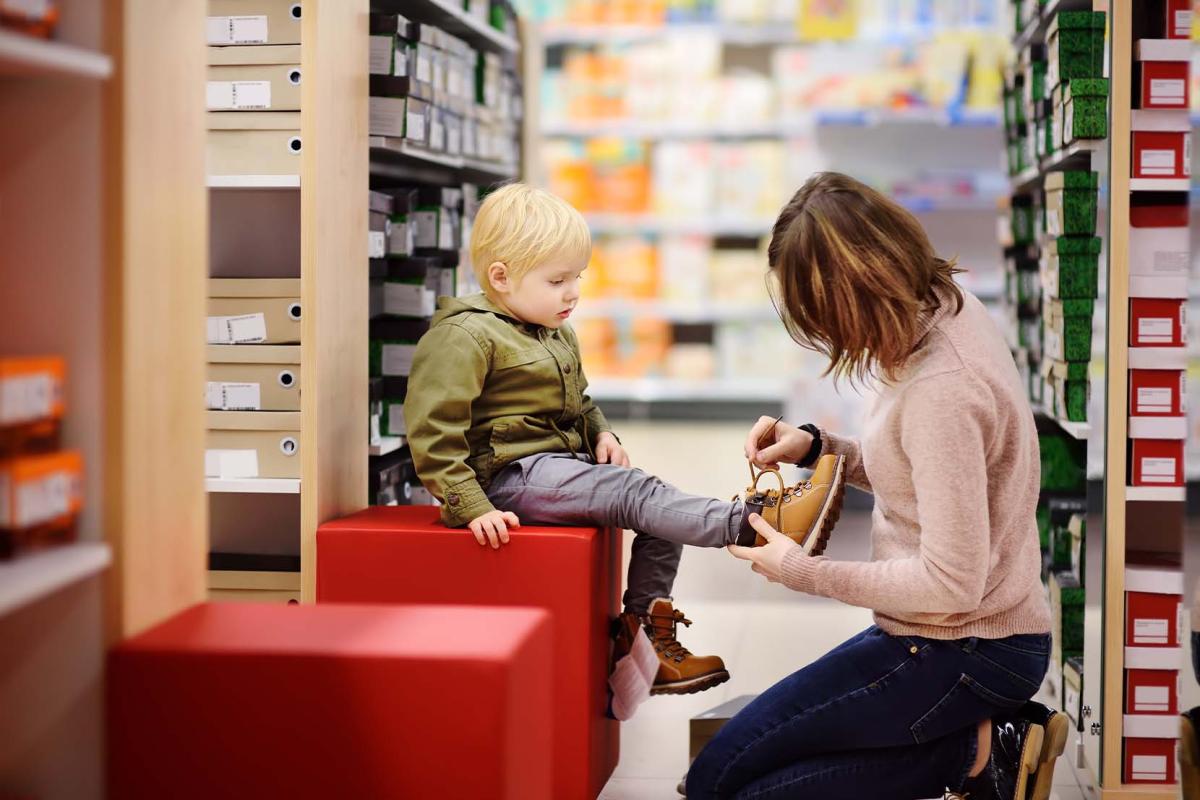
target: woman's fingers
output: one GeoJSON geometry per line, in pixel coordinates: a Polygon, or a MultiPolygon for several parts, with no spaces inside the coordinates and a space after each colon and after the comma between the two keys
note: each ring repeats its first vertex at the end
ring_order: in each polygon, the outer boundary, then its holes
{"type": "Polygon", "coordinates": [[[755,548],[746,547],[737,545],[728,545],[727,548],[731,555],[739,559],[754,562],[756,559],[756,552],[755,548]]]}
{"type": "Polygon", "coordinates": [[[761,516],[757,514],[752,514],[747,518],[750,524],[768,543],[784,536],[772,526],[761,516]]]}
{"type": "Polygon", "coordinates": [[[767,434],[772,433],[768,441],[775,442],[773,433],[776,422],[775,418],[763,416],[753,426],[747,437],[744,450],[746,458],[752,460],[757,460],[758,448],[763,441],[768,439],[767,434]]]}

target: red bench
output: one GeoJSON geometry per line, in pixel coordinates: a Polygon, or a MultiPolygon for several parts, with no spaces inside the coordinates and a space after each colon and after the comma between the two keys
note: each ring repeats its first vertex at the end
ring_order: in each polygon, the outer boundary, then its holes
{"type": "Polygon", "coordinates": [[[108,796],[125,800],[207,800],[224,797],[276,797],[293,799],[364,798],[375,800],[464,797],[500,800],[551,800],[553,772],[545,754],[552,748],[551,621],[544,610],[447,607],[294,606],[259,604],[207,604],[193,607],[152,630],[118,645],[110,655],[108,678],[108,796]]]}
{"type": "Polygon", "coordinates": [[[618,723],[606,717],[611,620],[619,611],[621,538],[593,528],[524,527],[511,533],[511,543],[497,551],[479,546],[468,530],[447,528],[438,521],[438,509],[424,506],[376,507],[320,526],[317,535],[317,603],[459,603],[490,606],[531,606],[547,609],[553,616],[554,744],[548,758],[554,765],[554,797],[558,800],[587,800],[597,797],[616,767],[619,754],[618,723]]]}

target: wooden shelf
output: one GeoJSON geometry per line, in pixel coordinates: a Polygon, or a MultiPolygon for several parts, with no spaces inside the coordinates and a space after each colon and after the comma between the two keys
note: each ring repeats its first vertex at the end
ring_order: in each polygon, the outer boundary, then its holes
{"type": "Polygon", "coordinates": [[[107,568],[111,562],[111,549],[107,543],[86,542],[59,546],[42,551],[19,556],[13,560],[0,563],[0,616],[4,616],[50,595],[77,582],[98,574],[107,568]]]}
{"type": "Polygon", "coordinates": [[[300,494],[301,481],[297,479],[282,479],[260,478],[232,479],[206,478],[205,483],[206,490],[210,493],[286,494],[300,494]]]}
{"type": "Polygon", "coordinates": [[[221,189],[291,189],[300,187],[300,175],[294,174],[292,175],[226,175],[208,176],[207,182],[208,188],[221,189]]]}
{"type": "Polygon", "coordinates": [[[11,32],[0,30],[0,76],[44,76],[104,80],[111,76],[113,69],[112,59],[106,54],[55,41],[49,41],[11,32]]]}

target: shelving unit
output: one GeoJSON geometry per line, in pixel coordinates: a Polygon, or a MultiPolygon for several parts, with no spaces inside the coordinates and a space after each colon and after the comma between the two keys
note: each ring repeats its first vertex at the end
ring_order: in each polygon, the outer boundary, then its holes
{"type": "Polygon", "coordinates": [[[205,487],[209,493],[273,494],[301,494],[301,479],[283,479],[261,478],[231,479],[206,478],[205,487]]]}
{"type": "Polygon", "coordinates": [[[300,174],[294,175],[210,175],[207,180],[207,186],[211,189],[295,189],[300,187],[300,174]]]}
{"type": "Polygon", "coordinates": [[[103,795],[103,662],[108,645],[202,599],[206,512],[202,480],[203,344],[193,335],[203,324],[203,281],[206,256],[203,122],[204,64],[201,40],[194,34],[204,26],[204,2],[188,0],[162,4],[140,0],[57,0],[61,20],[51,42],[0,30],[0,212],[5,254],[0,276],[0,315],[4,317],[3,355],[59,355],[67,362],[63,446],[82,452],[84,501],[77,542],[0,563],[0,709],[0,771],[6,788],[23,795],[97,800],[103,795]]]}

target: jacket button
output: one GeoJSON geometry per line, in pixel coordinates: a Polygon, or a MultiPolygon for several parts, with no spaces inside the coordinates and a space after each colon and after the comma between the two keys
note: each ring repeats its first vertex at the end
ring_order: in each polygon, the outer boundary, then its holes
{"type": "Polygon", "coordinates": [[[914,645],[910,647],[910,653],[915,655],[919,652],[918,647],[914,645]]]}
{"type": "Polygon", "coordinates": [[[564,366],[563,370],[565,374],[571,374],[572,370],[572,365],[568,364],[564,366]]]}
{"type": "Polygon", "coordinates": [[[446,496],[446,500],[448,504],[453,506],[458,504],[460,499],[458,494],[452,493],[446,496]]]}

